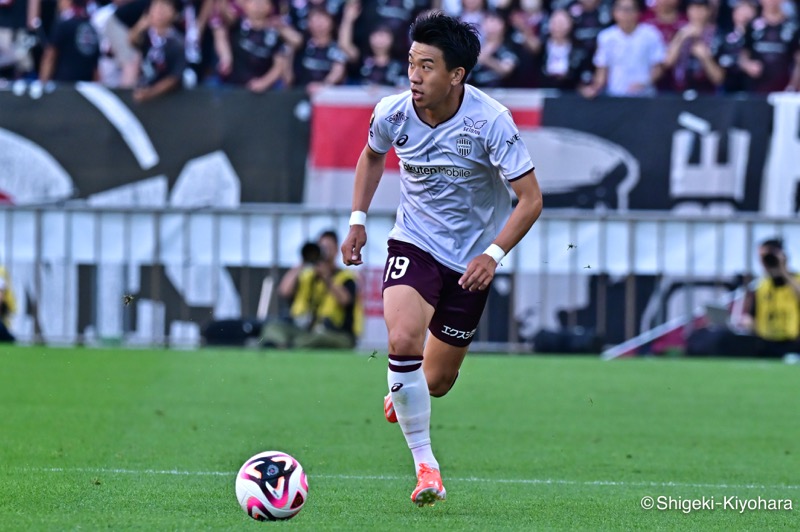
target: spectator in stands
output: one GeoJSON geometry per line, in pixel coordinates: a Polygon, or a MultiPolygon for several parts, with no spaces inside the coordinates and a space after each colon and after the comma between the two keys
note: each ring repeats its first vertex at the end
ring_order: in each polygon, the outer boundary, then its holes
{"type": "Polygon", "coordinates": [[[765,93],[789,90],[795,91],[800,89],[800,35],[797,24],[788,18],[783,9],[781,0],[760,0],[761,14],[748,25],[745,35],[744,44],[739,60],[739,65],[747,77],[749,91],[757,93],[765,93]]]}
{"type": "MultiPolygon", "coordinates": [[[[204,30],[213,11],[227,13],[229,10],[222,7],[235,5],[233,0],[219,0],[219,4],[215,5],[218,0],[173,0],[175,14],[172,25],[176,31],[175,36],[181,40],[184,53],[185,70],[182,74],[185,78],[187,86],[194,86],[199,76],[205,75],[205,70],[213,68],[214,57],[203,57],[203,35],[210,39],[204,30]]],[[[123,88],[130,88],[135,86],[140,78],[139,70],[141,63],[138,47],[134,42],[142,31],[141,21],[148,11],[152,0],[116,0],[120,4],[104,25],[102,38],[107,42],[110,56],[116,60],[120,68],[119,85],[123,88]]],[[[209,39],[206,56],[213,56],[213,43],[209,39]]]]}
{"type": "MultiPolygon", "coordinates": [[[[241,5],[241,0],[204,0],[201,8],[201,12],[199,18],[201,23],[206,22],[212,29],[222,25],[230,27],[238,21],[244,16],[244,11],[241,5]]],[[[279,12],[276,6],[275,0],[270,0],[273,14],[279,12]]]]}
{"type": "Polygon", "coordinates": [[[131,42],[139,49],[141,56],[138,81],[133,96],[136,101],[143,102],[157,98],[181,88],[186,62],[183,38],[173,27],[177,13],[176,5],[173,0],[152,0],[150,7],[130,33],[131,42]]]}
{"type": "Polygon", "coordinates": [[[647,96],[654,95],[656,91],[655,84],[662,75],[665,55],[665,46],[660,34],[652,25],[639,23],[639,5],[636,0],[616,0],[614,6],[614,16],[616,24],[602,31],[598,37],[598,45],[594,60],[596,71],[591,85],[581,89],[582,95],[591,98],[603,92],[612,96],[647,96]]]}
{"type": "Polygon", "coordinates": [[[304,44],[295,54],[293,73],[293,84],[299,86],[305,86],[311,97],[324,87],[340,84],[345,79],[347,57],[334,41],[334,18],[326,11],[315,7],[310,11],[308,23],[309,35],[306,39],[304,44]]]}
{"type": "Polygon", "coordinates": [[[356,27],[356,36],[355,41],[364,51],[367,47],[367,43],[363,42],[363,36],[370,35],[377,27],[388,27],[393,37],[393,47],[391,53],[393,58],[399,60],[405,65],[407,61],[408,49],[411,43],[408,33],[408,28],[420,12],[431,7],[429,0],[373,0],[369,1],[349,0],[349,3],[361,3],[363,7],[363,14],[356,27]]]}
{"type": "Polygon", "coordinates": [[[394,38],[391,28],[385,25],[379,26],[369,33],[369,50],[364,55],[354,42],[353,33],[355,23],[361,13],[361,2],[357,0],[346,3],[339,32],[339,46],[347,57],[349,63],[355,65],[355,77],[358,83],[370,85],[398,86],[407,82],[405,65],[392,57],[394,38]]]}
{"type": "Polygon", "coordinates": [[[667,43],[671,42],[680,29],[688,22],[686,15],[680,9],[680,0],[655,0],[651,8],[646,9],[641,17],[641,22],[651,24],[656,27],[661,34],[664,42],[667,43]]]}
{"type": "Polygon", "coordinates": [[[302,33],[307,35],[310,31],[310,23],[311,13],[315,10],[322,10],[329,14],[334,22],[334,26],[338,25],[345,5],[348,0],[278,0],[282,3],[280,12],[288,16],[290,25],[302,33]]]}
{"type": "Polygon", "coordinates": [[[711,9],[708,0],[688,0],[687,13],[688,23],[681,28],[669,44],[664,65],[672,80],[671,85],[675,90],[680,92],[692,90],[702,93],[714,93],[721,84],[724,78],[724,71],[715,60],[715,49],[717,45],[715,27],[711,20],[711,9]]]}
{"type": "Polygon", "coordinates": [[[113,56],[109,40],[107,36],[107,30],[109,21],[114,15],[116,7],[112,2],[90,11],[87,5],[87,12],[90,12],[90,20],[98,37],[98,44],[99,52],[96,81],[101,84],[109,88],[119,88],[121,77],[121,67],[113,56]]]}
{"type": "Polygon", "coordinates": [[[504,81],[512,75],[519,62],[519,58],[509,44],[505,19],[496,12],[486,12],[483,18],[483,41],[481,47],[481,52],[477,63],[469,75],[468,83],[480,87],[498,87],[503,85],[504,81]]]}
{"type": "Polygon", "coordinates": [[[0,77],[15,78],[33,71],[34,67],[33,57],[31,51],[36,44],[36,38],[33,33],[41,28],[40,7],[40,0],[0,0],[0,77]]]}
{"type": "Polygon", "coordinates": [[[42,82],[54,81],[61,82],[94,81],[97,76],[97,69],[100,52],[98,35],[91,23],[86,8],[85,0],[59,0],[59,14],[50,36],[42,58],[39,77],[42,82]]]}
{"type": "Polygon", "coordinates": [[[739,58],[744,45],[744,39],[747,26],[756,17],[756,8],[752,0],[738,0],[732,9],[733,29],[720,38],[716,58],[719,65],[724,71],[723,92],[728,93],[744,92],[747,87],[747,77],[739,66],[739,58]]]}
{"type": "Polygon", "coordinates": [[[531,88],[540,86],[539,75],[540,71],[543,27],[546,22],[546,14],[542,6],[541,0],[520,0],[518,6],[510,11],[508,18],[510,27],[512,28],[511,39],[514,43],[519,57],[519,65],[509,82],[510,86],[531,88]]]}
{"type": "Polygon", "coordinates": [[[150,4],[150,0],[116,0],[117,7],[105,24],[103,37],[107,40],[109,48],[109,55],[116,61],[119,68],[119,88],[134,88],[139,78],[140,57],[136,48],[131,41],[130,32],[146,14],[150,4]]]}
{"type": "Polygon", "coordinates": [[[541,49],[541,42],[542,28],[546,21],[547,15],[542,7],[541,0],[520,0],[518,8],[511,11],[508,18],[510,26],[513,28],[513,40],[519,45],[525,48],[530,52],[537,55],[541,49]]]}
{"type": "MultiPolygon", "coordinates": [[[[184,72],[184,85],[189,88],[196,85],[199,77],[205,74],[204,70],[214,65],[203,65],[203,56],[201,40],[205,29],[206,21],[200,17],[203,0],[180,0],[176,6],[177,12],[175,27],[179,35],[183,36],[185,57],[188,68],[184,72]]],[[[213,63],[211,60],[206,62],[213,63]]]]}
{"type": "Polygon", "coordinates": [[[283,297],[292,297],[290,320],[272,320],[267,322],[262,332],[262,344],[267,347],[332,348],[353,348],[363,327],[363,310],[358,292],[357,278],[351,270],[338,268],[337,259],[338,239],[335,232],[327,231],[321,235],[318,245],[306,244],[303,248],[303,264],[286,273],[279,284],[279,294],[283,297]]]}
{"type": "Polygon", "coordinates": [[[572,37],[572,19],[566,10],[557,10],[550,16],[549,27],[549,34],[543,46],[542,71],[542,86],[548,88],[555,88],[563,90],[575,90],[578,86],[590,85],[593,75],[592,58],[585,47],[577,45],[572,37]]]}
{"type": "Polygon", "coordinates": [[[280,16],[274,16],[272,0],[242,0],[244,15],[229,28],[221,22],[215,23],[213,29],[216,53],[219,58],[218,70],[225,82],[239,86],[245,86],[252,92],[261,93],[279,85],[284,77],[288,64],[288,46],[297,47],[302,43],[302,37],[299,32],[288,26],[280,16]]]}
{"type": "Polygon", "coordinates": [[[16,311],[16,301],[7,272],[3,267],[0,267],[0,342],[14,342],[15,338],[10,331],[10,322],[11,318],[16,311]]]}
{"type": "Polygon", "coordinates": [[[572,18],[572,22],[573,32],[572,36],[574,45],[584,49],[588,57],[593,57],[597,46],[597,38],[600,32],[611,25],[613,21],[613,17],[611,7],[608,3],[604,3],[599,0],[580,0],[569,7],[569,13],[572,18]]]}
{"type": "Polygon", "coordinates": [[[461,12],[458,17],[461,21],[472,24],[478,29],[482,46],[485,38],[485,31],[483,25],[487,15],[486,0],[462,0],[461,3],[462,7],[461,12]]]}
{"type": "MultiPolygon", "coordinates": [[[[644,11],[641,18],[641,22],[650,24],[656,27],[661,34],[663,42],[667,45],[672,42],[678,32],[687,22],[685,14],[681,11],[680,6],[681,0],[654,0],[653,6],[644,11]]],[[[664,92],[668,92],[676,90],[672,82],[672,77],[668,75],[662,75],[656,83],[657,90],[664,92]]]]}

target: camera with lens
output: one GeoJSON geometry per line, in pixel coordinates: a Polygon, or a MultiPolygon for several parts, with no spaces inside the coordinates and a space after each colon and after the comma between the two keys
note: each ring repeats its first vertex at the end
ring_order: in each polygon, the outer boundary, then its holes
{"type": "Polygon", "coordinates": [[[769,251],[762,256],[762,262],[765,267],[771,268],[778,267],[780,262],[777,254],[773,251],[769,251]]]}
{"type": "Polygon", "coordinates": [[[304,267],[314,267],[322,258],[322,254],[320,246],[314,242],[307,242],[302,246],[301,252],[302,260],[304,267]]]}

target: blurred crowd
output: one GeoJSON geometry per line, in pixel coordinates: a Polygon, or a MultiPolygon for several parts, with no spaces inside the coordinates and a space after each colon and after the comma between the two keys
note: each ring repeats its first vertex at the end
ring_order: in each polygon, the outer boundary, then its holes
{"type": "Polygon", "coordinates": [[[36,81],[46,84],[94,80],[112,88],[133,89],[136,100],[147,100],[173,90],[205,84],[247,87],[253,93],[302,86],[311,94],[328,85],[351,84],[405,86],[409,26],[418,14],[434,8],[473,24],[480,30],[483,51],[468,81],[481,87],[555,88],[594,97],[599,94],[641,96],[662,92],[731,93],[741,92],[762,93],[800,89],[800,37],[797,0],[635,0],[112,0],[0,0],[0,79],[36,81]]]}

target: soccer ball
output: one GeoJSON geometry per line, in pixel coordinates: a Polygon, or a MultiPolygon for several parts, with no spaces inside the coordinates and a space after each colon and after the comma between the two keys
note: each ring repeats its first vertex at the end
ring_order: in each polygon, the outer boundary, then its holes
{"type": "Polygon", "coordinates": [[[246,461],[239,470],[235,483],[236,496],[242,509],[252,518],[261,521],[287,520],[297,515],[303,507],[308,497],[308,483],[306,474],[298,461],[288,454],[277,451],[268,451],[257,454],[246,461]]]}

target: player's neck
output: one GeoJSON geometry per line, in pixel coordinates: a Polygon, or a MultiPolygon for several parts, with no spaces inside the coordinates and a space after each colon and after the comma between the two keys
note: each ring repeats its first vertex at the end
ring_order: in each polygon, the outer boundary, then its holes
{"type": "Polygon", "coordinates": [[[450,119],[458,112],[465,93],[465,84],[460,84],[456,86],[440,104],[433,108],[419,108],[414,104],[418,115],[424,122],[433,127],[450,119]]]}

